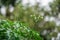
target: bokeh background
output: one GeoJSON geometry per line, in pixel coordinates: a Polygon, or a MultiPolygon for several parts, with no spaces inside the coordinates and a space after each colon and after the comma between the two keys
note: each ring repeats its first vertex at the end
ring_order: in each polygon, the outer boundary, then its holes
{"type": "Polygon", "coordinates": [[[21,21],[29,24],[29,27],[34,30],[37,31],[44,40],[60,40],[60,0],[0,0],[0,20],[4,20],[17,21],[21,21]]]}

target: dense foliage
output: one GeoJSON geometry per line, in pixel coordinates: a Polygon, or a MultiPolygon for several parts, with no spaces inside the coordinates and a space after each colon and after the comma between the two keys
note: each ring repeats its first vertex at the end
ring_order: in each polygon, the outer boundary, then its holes
{"type": "MultiPolygon", "coordinates": [[[[1,7],[5,6],[6,7],[6,13],[5,16],[1,13],[3,16],[0,15],[0,19],[8,19],[14,21],[15,22],[7,21],[5,20],[5,21],[2,21],[0,23],[3,23],[0,25],[1,27],[0,27],[0,30],[1,30],[1,35],[0,36],[2,37],[0,39],[3,40],[5,37],[3,38],[2,36],[3,36],[3,34],[6,35],[7,38],[7,40],[14,40],[17,39],[17,40],[20,40],[22,38],[23,40],[40,40],[40,39],[36,39],[38,37],[36,36],[37,34],[33,31],[31,29],[33,29],[39,32],[43,36],[43,38],[45,38],[46,40],[51,40],[52,37],[56,37],[58,32],[59,33],[60,32],[60,25],[59,26],[56,26],[56,24],[55,21],[57,20],[58,22],[60,22],[59,20],[60,20],[60,0],[55,0],[52,3],[49,3],[50,10],[49,9],[45,10],[45,7],[40,7],[41,5],[37,2],[35,3],[35,5],[32,6],[30,6],[30,4],[28,3],[25,5],[22,4],[22,0],[5,0],[3,1],[3,0],[1,0],[1,4],[0,5],[1,7]],[[14,11],[12,12],[9,11],[9,5],[13,6],[14,7],[14,11]],[[49,20],[50,20],[50,17],[55,17],[51,19],[52,21],[45,21],[45,18],[47,16],[49,17],[49,20]],[[46,30],[46,33],[44,34],[45,29],[46,30]],[[56,19],[55,21],[54,20],[52,20],[53,19],[55,18],[56,19]],[[23,23],[22,25],[22,27],[21,27],[21,23],[23,23]],[[27,27],[28,24],[30,25],[27,27]],[[22,21],[22,22],[19,22],[19,21],[22,21]],[[23,22],[26,22],[26,23],[23,23],[23,22]],[[16,25],[18,25],[18,27],[16,25]],[[25,28],[24,26],[26,26],[25,28]],[[22,28],[21,30],[20,28],[22,28]],[[25,24],[28,23],[28,24],[25,24]],[[2,5],[4,5],[2,6],[2,5]],[[18,21],[16,22],[16,21],[18,21]],[[7,23],[9,23],[7,24],[7,23]],[[23,26],[23,25],[25,25],[23,26]],[[31,27],[29,28],[29,27],[31,27]],[[26,28],[28,28],[26,29],[26,28]],[[32,28],[30,29],[30,28],[32,28]],[[2,29],[4,29],[2,30],[2,29]],[[25,30],[27,30],[25,31],[25,30]],[[25,33],[25,32],[27,32],[25,33]],[[7,34],[9,34],[7,35],[7,34]],[[35,34],[33,35],[33,34],[35,34]],[[8,35],[10,35],[8,36],[8,35]],[[27,35],[29,35],[27,36],[27,35]],[[21,37],[19,38],[19,37],[21,37]],[[30,31],[29,30],[30,30],[30,31]],[[28,31],[29,31],[29,32],[28,31]],[[35,36],[34,36],[35,35],[35,36]],[[36,37],[35,36],[36,36],[36,37]],[[1,39],[2,38],[2,39],[1,39]]],[[[47,19],[48,19],[48,18],[47,19]]],[[[59,23],[58,23],[59,24],[59,23]]]]}
{"type": "Polygon", "coordinates": [[[14,22],[7,20],[0,20],[0,40],[42,40],[42,39],[37,32],[34,31],[28,27],[27,23],[22,22],[18,21],[14,21],[14,22]]]}

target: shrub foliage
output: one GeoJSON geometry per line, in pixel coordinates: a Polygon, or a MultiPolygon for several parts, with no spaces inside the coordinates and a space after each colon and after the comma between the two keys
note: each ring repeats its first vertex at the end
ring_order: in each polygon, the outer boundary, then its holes
{"type": "Polygon", "coordinates": [[[7,20],[0,20],[0,40],[42,40],[42,39],[37,32],[29,28],[27,23],[22,22],[18,21],[14,21],[14,22],[7,20]]]}

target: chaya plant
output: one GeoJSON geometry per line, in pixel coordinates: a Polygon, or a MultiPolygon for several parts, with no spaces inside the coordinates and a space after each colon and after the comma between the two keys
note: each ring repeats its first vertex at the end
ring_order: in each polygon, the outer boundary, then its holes
{"type": "Polygon", "coordinates": [[[18,21],[14,21],[14,22],[7,20],[0,20],[0,40],[43,40],[39,35],[38,33],[29,28],[27,23],[22,22],[18,21]]]}

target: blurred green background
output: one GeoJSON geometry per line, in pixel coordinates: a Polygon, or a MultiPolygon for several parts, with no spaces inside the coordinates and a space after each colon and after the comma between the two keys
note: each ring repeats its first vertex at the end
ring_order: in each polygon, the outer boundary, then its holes
{"type": "MultiPolygon", "coordinates": [[[[49,5],[49,8],[48,9],[45,9],[45,6],[44,7],[41,7],[41,3],[40,2],[38,2],[35,0],[36,1],[35,4],[31,6],[29,2],[26,5],[23,5],[22,0],[0,0],[0,8],[1,10],[0,10],[0,20],[9,20],[15,22],[15,21],[20,21],[28,24],[27,25],[29,25],[30,28],[38,32],[43,39],[43,40],[57,40],[57,38],[58,36],[57,36],[60,31],[60,0],[53,0],[53,2],[49,2],[48,6],[49,5]],[[6,9],[6,10],[3,10],[6,9]],[[55,38],[53,39],[53,38],[55,38]]],[[[34,40],[34,39],[29,39],[29,40],[34,40]]],[[[40,39],[36,39],[36,40],[40,40],[40,39]]],[[[58,40],[60,40],[59,37],[58,40]]],[[[10,40],[12,40],[11,38],[10,40]]],[[[24,0],[23,0],[24,1],[24,0]]],[[[3,40],[3,39],[2,40],[3,40]]],[[[19,39],[18,39],[19,40],[19,39]]],[[[24,39],[23,39],[24,40],[24,39]]],[[[41,40],[42,40],[42,39],[41,40]]]]}

